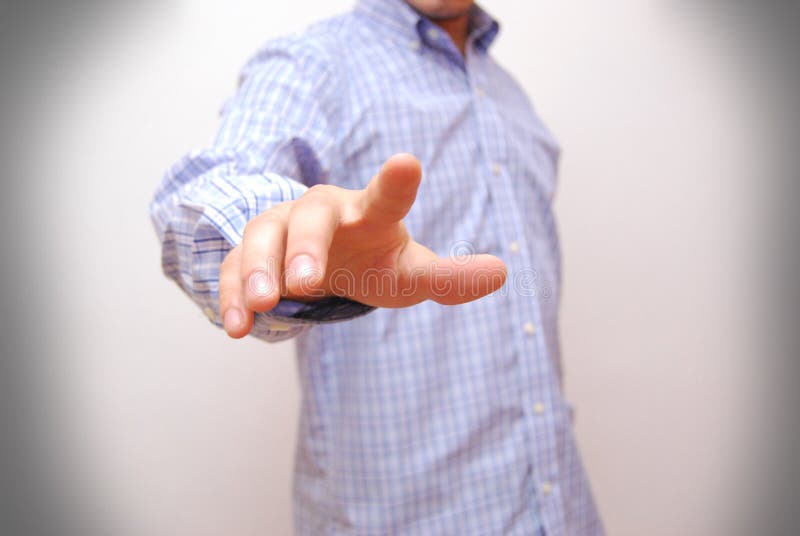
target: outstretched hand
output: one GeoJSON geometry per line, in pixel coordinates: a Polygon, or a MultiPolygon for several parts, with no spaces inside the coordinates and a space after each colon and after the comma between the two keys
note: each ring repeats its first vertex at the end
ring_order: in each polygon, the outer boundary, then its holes
{"type": "Polygon", "coordinates": [[[397,154],[388,159],[364,190],[350,190],[330,185],[318,185],[311,188],[297,200],[281,203],[250,220],[245,228],[242,241],[228,253],[221,266],[219,284],[220,310],[226,332],[235,339],[245,336],[252,328],[254,313],[272,310],[282,297],[309,302],[327,296],[341,296],[369,305],[384,307],[407,307],[429,299],[443,304],[454,305],[475,300],[499,289],[506,280],[506,267],[500,259],[491,255],[471,255],[467,257],[439,257],[432,251],[411,238],[402,221],[414,203],[421,178],[421,169],[418,160],[409,154],[397,154]]]}

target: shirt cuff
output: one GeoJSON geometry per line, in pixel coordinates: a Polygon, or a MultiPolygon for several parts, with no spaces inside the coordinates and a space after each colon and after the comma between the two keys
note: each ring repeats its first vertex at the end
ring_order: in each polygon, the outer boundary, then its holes
{"type": "Polygon", "coordinates": [[[275,308],[264,314],[270,319],[270,323],[275,330],[275,322],[292,325],[303,324],[323,324],[350,320],[367,314],[377,308],[348,299],[336,296],[332,296],[309,302],[302,302],[286,299],[281,299],[275,308]]]}

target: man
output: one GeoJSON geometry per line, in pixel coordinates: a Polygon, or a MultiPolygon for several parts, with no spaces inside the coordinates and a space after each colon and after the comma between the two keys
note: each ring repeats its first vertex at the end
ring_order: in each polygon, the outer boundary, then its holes
{"type": "Polygon", "coordinates": [[[163,246],[163,269],[233,338],[250,334],[271,341],[297,337],[302,400],[295,469],[295,528],[299,534],[525,534],[570,535],[601,534],[602,530],[572,436],[569,407],[562,398],[557,320],[559,253],[551,208],[558,148],[516,83],[487,55],[499,25],[471,0],[361,0],[352,12],[317,24],[301,35],[271,41],[244,67],[238,92],[223,106],[221,126],[211,148],[187,155],[168,172],[151,208],[163,246]]]}

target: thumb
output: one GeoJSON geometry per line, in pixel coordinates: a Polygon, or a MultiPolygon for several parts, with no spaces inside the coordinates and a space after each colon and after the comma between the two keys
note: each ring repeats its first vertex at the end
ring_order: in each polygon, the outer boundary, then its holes
{"type": "Polygon", "coordinates": [[[377,223],[388,224],[398,222],[404,218],[415,201],[416,195],[421,179],[421,167],[419,161],[412,155],[405,153],[400,153],[389,158],[384,164],[379,172],[369,183],[363,192],[361,201],[364,219],[377,223]]]}
{"type": "Polygon", "coordinates": [[[506,267],[502,260],[492,255],[482,254],[460,257],[449,257],[439,258],[428,266],[425,282],[430,299],[445,305],[455,305],[469,302],[490,294],[501,288],[505,283],[507,276],[506,267]]]}

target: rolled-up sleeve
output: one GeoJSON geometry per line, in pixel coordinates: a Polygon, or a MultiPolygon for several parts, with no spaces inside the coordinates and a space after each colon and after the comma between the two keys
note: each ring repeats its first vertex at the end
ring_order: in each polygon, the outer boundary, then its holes
{"type": "MultiPolygon", "coordinates": [[[[299,198],[310,185],[326,182],[336,154],[337,83],[324,51],[289,39],[269,43],[244,67],[237,92],[222,108],[220,126],[210,147],[191,152],[182,158],[167,171],[150,207],[151,217],[162,246],[162,268],[217,326],[222,326],[218,304],[219,270],[224,256],[241,241],[246,222],[278,203],[299,198]]],[[[370,311],[369,307],[340,298],[333,298],[316,305],[303,305],[282,301],[273,312],[256,314],[252,335],[270,341],[282,340],[297,335],[314,323],[351,318],[370,311]]]]}

